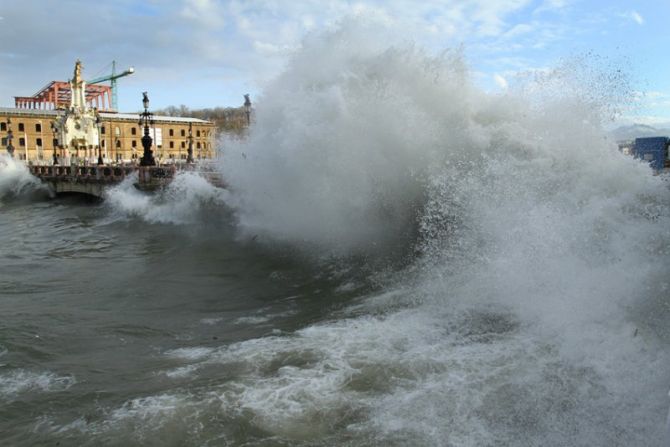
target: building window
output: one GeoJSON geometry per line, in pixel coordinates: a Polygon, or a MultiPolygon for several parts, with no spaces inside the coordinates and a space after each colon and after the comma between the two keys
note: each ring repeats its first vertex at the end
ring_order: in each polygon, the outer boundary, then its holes
{"type": "Polygon", "coordinates": [[[24,127],[24,123],[19,123],[18,126],[18,130],[21,131],[25,131],[24,127]]]}
{"type": "Polygon", "coordinates": [[[101,147],[104,148],[106,147],[106,141],[104,140],[102,140],[101,147]]]}
{"type": "Polygon", "coordinates": [[[56,148],[58,145],[58,139],[56,139],[54,138],[52,142],[54,148],[56,148]]]}
{"type": "Polygon", "coordinates": [[[106,133],[105,126],[101,126],[100,130],[103,135],[106,133]]]}
{"type": "Polygon", "coordinates": [[[7,129],[7,123],[3,123],[5,122],[1,123],[0,124],[0,131],[6,131],[7,129]]]}
{"type": "Polygon", "coordinates": [[[116,143],[116,148],[120,148],[121,146],[121,144],[119,140],[117,140],[116,143]]]}
{"type": "Polygon", "coordinates": [[[186,146],[185,147],[185,142],[182,141],[181,144],[181,148],[185,148],[186,146]]]}
{"type": "Polygon", "coordinates": [[[201,143],[199,142],[198,141],[196,146],[198,150],[199,149],[201,148],[201,143]]]}
{"type": "Polygon", "coordinates": [[[26,143],[25,138],[21,137],[20,139],[19,137],[19,145],[21,146],[25,146],[26,143]]]}
{"type": "Polygon", "coordinates": [[[197,130],[196,135],[198,137],[200,137],[201,132],[199,131],[201,130],[197,130]]]}
{"type": "Polygon", "coordinates": [[[131,128],[131,133],[132,135],[136,135],[137,129],[134,127],[131,128]]]}
{"type": "Polygon", "coordinates": [[[42,138],[37,138],[36,141],[36,146],[41,147],[42,147],[42,138]]]}
{"type": "Polygon", "coordinates": [[[181,136],[184,137],[185,137],[185,130],[183,129],[181,129],[181,136]]]}
{"type": "Polygon", "coordinates": [[[172,136],[170,137],[174,136],[174,131],[173,129],[169,129],[169,136],[172,136]]]}
{"type": "Polygon", "coordinates": [[[137,146],[137,140],[132,140],[132,143],[131,144],[133,148],[136,148],[137,146]]]}
{"type": "Polygon", "coordinates": [[[40,132],[42,131],[42,127],[41,123],[36,123],[35,126],[35,130],[36,132],[40,132]]]}
{"type": "Polygon", "coordinates": [[[171,141],[169,142],[169,146],[171,149],[174,148],[174,143],[175,142],[171,141]]]}

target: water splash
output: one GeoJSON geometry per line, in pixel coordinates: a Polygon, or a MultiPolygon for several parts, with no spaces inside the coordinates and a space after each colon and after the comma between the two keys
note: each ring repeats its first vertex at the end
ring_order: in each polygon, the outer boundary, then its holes
{"type": "Polygon", "coordinates": [[[0,401],[10,402],[18,398],[16,397],[30,392],[49,392],[62,391],[66,390],[76,383],[75,377],[69,376],[58,376],[51,372],[36,372],[19,369],[13,369],[9,370],[0,370],[0,401]]]}
{"type": "Polygon", "coordinates": [[[31,175],[26,165],[22,162],[18,161],[6,154],[0,154],[0,205],[3,198],[16,197],[41,189],[41,184],[38,179],[31,175]]]}
{"type": "Polygon", "coordinates": [[[221,167],[233,193],[232,197],[242,231],[284,241],[302,242],[344,252],[371,249],[412,237],[412,225],[424,199],[426,182],[433,171],[445,163],[469,160],[467,125],[472,105],[481,95],[470,86],[465,65],[459,51],[448,51],[438,57],[430,57],[417,47],[378,48],[371,44],[351,44],[352,37],[343,31],[307,42],[303,51],[295,55],[287,71],[272,84],[258,102],[255,126],[247,142],[229,145],[221,167]],[[320,52],[327,48],[332,58],[327,58],[320,52]]]}
{"type": "Polygon", "coordinates": [[[201,211],[210,207],[221,207],[228,194],[225,190],[215,187],[199,174],[190,172],[183,172],[177,174],[173,180],[165,189],[154,194],[148,194],[137,189],[134,185],[137,181],[137,176],[131,176],[119,185],[107,191],[105,197],[107,205],[116,213],[125,218],[139,218],[152,223],[165,223],[181,225],[199,221],[201,211]]]}
{"type": "Polygon", "coordinates": [[[187,346],[163,352],[173,368],[158,374],[179,383],[212,369],[225,378],[211,385],[174,388],[174,392],[129,398],[125,403],[103,409],[98,419],[52,428],[60,433],[81,432],[102,439],[174,439],[175,432],[201,443],[316,445],[662,445],[667,414],[667,374],[670,364],[670,313],[667,306],[670,205],[667,184],[641,162],[622,156],[601,128],[611,110],[576,83],[582,78],[569,74],[500,96],[484,94],[472,85],[465,61],[458,50],[432,57],[413,45],[390,45],[371,32],[347,24],[332,33],[311,36],[257,103],[256,121],[247,141],[228,144],[222,168],[231,189],[224,195],[190,177],[175,185],[173,203],[138,193],[129,182],[110,192],[108,203],[122,216],[137,216],[152,222],[191,223],[195,209],[211,201],[234,208],[241,232],[339,254],[364,252],[409,241],[416,253],[407,268],[378,276],[379,289],[329,318],[290,333],[277,333],[224,346],[187,346]]]}
{"type": "MultiPolygon", "coordinates": [[[[339,324],[311,327],[292,341],[298,350],[318,351],[315,363],[242,382],[248,389],[234,396],[266,422],[268,431],[284,433],[277,427],[310,425],[307,407],[332,395],[338,397],[322,404],[335,413],[365,411],[371,418],[358,429],[380,433],[385,441],[420,439],[428,445],[549,444],[561,443],[601,445],[660,442],[667,409],[665,371],[670,365],[668,314],[665,302],[670,244],[670,200],[667,184],[644,164],[620,154],[602,126],[627,98],[628,87],[617,74],[603,95],[581,84],[583,76],[557,72],[528,88],[490,96],[473,87],[462,55],[454,50],[434,57],[411,45],[391,45],[346,27],[307,39],[286,70],[258,99],[256,121],[247,141],[229,147],[222,168],[232,190],[227,202],[235,209],[241,231],[337,253],[353,253],[410,240],[419,255],[408,269],[383,279],[390,293],[368,300],[369,312],[382,310],[382,320],[354,319],[343,332],[339,324]],[[513,315],[513,334],[485,343],[457,334],[477,332],[472,321],[462,326],[464,316],[490,314],[513,315]],[[362,368],[397,371],[380,395],[343,397],[353,376],[362,368]],[[431,365],[428,371],[413,376],[402,368],[410,360],[431,365]],[[313,383],[330,391],[311,392],[300,384],[313,383]],[[379,341],[397,333],[396,345],[379,341]],[[365,345],[343,352],[349,342],[365,345]],[[410,319],[396,308],[412,308],[410,319]],[[328,341],[310,335],[324,332],[328,341]]],[[[244,346],[257,353],[277,351],[271,339],[244,346]]],[[[498,319],[477,318],[488,332],[498,319]]],[[[334,429],[326,426],[318,437],[334,429]]]]}

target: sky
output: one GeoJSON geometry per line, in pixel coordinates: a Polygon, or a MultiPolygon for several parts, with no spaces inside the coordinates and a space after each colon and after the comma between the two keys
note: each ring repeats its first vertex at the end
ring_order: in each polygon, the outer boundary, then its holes
{"type": "Polygon", "coordinates": [[[113,0],[0,0],[0,106],[13,107],[13,96],[31,96],[52,80],[69,80],[76,58],[83,62],[85,80],[111,72],[111,60],[117,61],[117,72],[133,65],[136,74],[118,80],[119,110],[125,112],[139,111],[143,91],[148,91],[154,109],[183,104],[192,109],[243,105],[243,94],[260,95],[265,84],[279,74],[291,53],[297,50],[306,34],[334,28],[347,17],[368,17],[404,33],[403,37],[435,54],[446,48],[462,47],[477,85],[489,92],[504,92],[520,74],[551,69],[568,59],[590,58],[608,70],[623,70],[636,92],[635,105],[622,116],[621,123],[664,124],[670,122],[670,1],[666,0],[426,0],[419,2],[411,0],[113,0]]]}

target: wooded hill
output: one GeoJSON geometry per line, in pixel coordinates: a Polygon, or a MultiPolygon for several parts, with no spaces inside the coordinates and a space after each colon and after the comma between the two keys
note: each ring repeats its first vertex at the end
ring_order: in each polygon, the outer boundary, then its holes
{"type": "Polygon", "coordinates": [[[247,127],[247,117],[243,107],[220,107],[191,110],[183,104],[178,107],[174,106],[169,106],[165,109],[153,111],[155,115],[189,117],[201,119],[213,122],[215,124],[218,134],[219,132],[242,134],[247,127]]]}

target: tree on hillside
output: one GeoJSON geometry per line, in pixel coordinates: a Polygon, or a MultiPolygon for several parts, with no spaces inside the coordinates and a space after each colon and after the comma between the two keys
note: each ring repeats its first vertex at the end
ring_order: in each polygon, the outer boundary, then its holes
{"type": "Polygon", "coordinates": [[[184,105],[178,106],[169,106],[164,109],[155,111],[155,115],[190,117],[210,121],[214,123],[218,132],[241,134],[247,126],[247,120],[245,111],[243,107],[220,107],[191,110],[184,105]]]}

